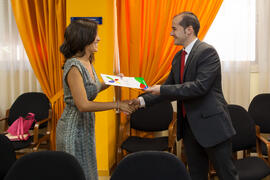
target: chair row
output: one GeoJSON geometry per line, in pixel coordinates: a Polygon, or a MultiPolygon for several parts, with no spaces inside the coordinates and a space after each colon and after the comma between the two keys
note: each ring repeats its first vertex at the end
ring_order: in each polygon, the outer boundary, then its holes
{"type": "MultiPolygon", "coordinates": [[[[75,157],[65,152],[49,151],[33,152],[29,153],[17,160],[16,159],[14,149],[11,143],[6,136],[0,134],[0,156],[1,160],[0,165],[0,180],[10,180],[25,179],[32,180],[36,179],[43,180],[57,180],[61,179],[74,180],[85,180],[84,171],[75,157]]],[[[140,151],[142,152],[133,153],[125,157],[116,168],[111,177],[111,180],[124,180],[128,179],[133,180],[138,179],[142,180],[155,179],[165,179],[176,180],[180,179],[185,180],[191,180],[187,170],[182,162],[173,154],[161,151],[140,151]]]]}
{"type": "MultiPolygon", "coordinates": [[[[263,158],[261,149],[261,145],[268,142],[261,135],[259,126],[254,124],[256,123],[249,112],[239,105],[229,104],[228,108],[232,121],[234,127],[236,131],[236,135],[232,137],[232,149],[235,154],[240,151],[245,152],[242,158],[235,156],[234,158],[234,162],[239,175],[239,180],[262,179],[269,175],[270,175],[270,168],[268,162],[269,158],[263,158]],[[255,147],[258,156],[251,156],[248,152],[255,147]]],[[[184,164],[175,155],[161,151],[142,151],[140,152],[130,153],[124,158],[119,163],[112,175],[111,180],[138,179],[185,179],[191,179],[184,164]]]]}
{"type": "Polygon", "coordinates": [[[85,180],[84,173],[79,163],[75,157],[65,152],[49,151],[32,152],[27,154],[16,160],[16,157],[13,145],[11,143],[8,138],[4,135],[0,135],[0,180],[15,180],[19,179],[36,180],[36,179],[43,180],[57,180],[61,179],[72,180],[76,179],[77,180],[85,180]]]}
{"type": "MultiPolygon", "coordinates": [[[[233,151],[236,155],[238,151],[243,151],[244,157],[240,159],[235,158],[235,164],[239,173],[240,179],[250,179],[247,177],[254,177],[254,179],[260,179],[270,174],[269,164],[270,160],[268,157],[270,150],[266,147],[270,147],[270,143],[260,134],[260,129],[262,133],[270,133],[270,113],[269,109],[270,105],[270,94],[260,94],[255,97],[250,104],[248,112],[242,107],[238,105],[228,105],[228,107],[232,121],[237,133],[232,139],[233,145],[233,151]],[[258,157],[250,156],[251,149],[258,154],[258,157]]],[[[131,153],[148,150],[168,151],[174,153],[176,152],[175,145],[175,133],[174,125],[176,124],[174,114],[170,102],[162,102],[152,107],[141,109],[133,113],[124,125],[120,129],[120,142],[121,146],[119,146],[118,152],[124,152],[119,156],[124,156],[129,153],[131,153]],[[169,129],[173,130],[168,133],[170,136],[154,138],[146,138],[135,136],[132,131],[133,129],[145,132],[155,131],[169,129]]],[[[181,159],[185,162],[185,157],[183,153],[181,155],[181,159]]]]}
{"type": "Polygon", "coordinates": [[[229,111],[233,125],[236,131],[236,135],[232,137],[232,149],[235,155],[234,161],[237,170],[239,174],[239,180],[258,179],[262,179],[270,174],[270,168],[268,162],[269,158],[263,159],[261,149],[261,144],[268,143],[261,135],[259,126],[255,125],[255,122],[248,112],[242,107],[238,105],[228,105],[229,111]],[[249,153],[254,146],[256,150],[256,154],[257,155],[253,156],[249,153]],[[241,158],[237,157],[237,152],[243,151],[243,157],[241,158]]]}
{"type": "MultiPolygon", "coordinates": [[[[270,143],[261,133],[270,133],[270,113],[269,109],[270,105],[270,94],[259,94],[253,98],[249,106],[248,111],[242,107],[238,105],[228,105],[228,107],[232,121],[237,133],[232,139],[233,141],[233,148],[235,163],[239,173],[241,179],[261,179],[266,176],[270,174],[270,168],[269,170],[270,160],[269,156],[270,148],[270,143]],[[243,152],[242,158],[237,157],[239,151],[243,152]],[[250,154],[252,153],[256,153],[255,155],[250,154]]],[[[209,172],[210,176],[216,173],[210,165],[211,170],[209,172]]]]}
{"type": "MultiPolygon", "coordinates": [[[[270,94],[260,94],[255,97],[250,104],[248,112],[240,106],[236,105],[230,105],[228,106],[237,135],[233,139],[233,151],[236,152],[240,150],[244,150],[244,156],[247,160],[236,161],[236,165],[239,170],[240,178],[253,171],[241,171],[241,167],[245,164],[256,164],[255,161],[260,163],[260,165],[254,165],[253,169],[263,169],[265,170],[262,176],[268,173],[269,169],[265,162],[270,163],[270,158],[268,158],[270,143],[260,135],[260,132],[265,133],[270,133],[270,113],[269,109],[270,105],[270,94]],[[256,151],[260,159],[249,156],[248,152],[253,148],[254,153],[256,151]],[[264,161],[259,160],[264,158],[264,161]],[[255,129],[255,122],[257,126],[255,129]]],[[[123,149],[124,153],[120,154],[119,163],[120,158],[128,153],[132,153],[140,151],[157,151],[168,151],[176,154],[176,116],[170,102],[162,102],[152,107],[140,109],[132,114],[126,124],[122,124],[122,126],[129,126],[133,129],[145,132],[154,132],[168,130],[168,136],[153,138],[143,138],[132,135],[132,131],[126,131],[126,127],[121,127],[120,137],[121,145],[119,148],[123,149]],[[124,140],[122,139],[127,136],[129,137],[124,140]]],[[[16,120],[16,117],[25,115],[29,112],[35,112],[37,121],[36,127],[42,127],[43,122],[47,122],[43,127],[47,128],[45,135],[40,139],[41,135],[35,134],[31,137],[29,142],[13,142],[13,147],[17,150],[26,147],[32,147],[35,152],[41,144],[41,140],[48,142],[50,131],[50,127],[51,112],[50,103],[47,97],[42,93],[25,93],[18,97],[7,113],[6,121],[9,126],[16,120]]],[[[38,132],[38,130],[34,130],[34,132],[38,132]]]]}

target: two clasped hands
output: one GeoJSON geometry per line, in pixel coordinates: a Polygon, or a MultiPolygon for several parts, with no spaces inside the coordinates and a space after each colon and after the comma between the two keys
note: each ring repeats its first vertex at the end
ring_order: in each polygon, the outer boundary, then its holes
{"type": "MultiPolygon", "coordinates": [[[[127,115],[129,115],[135,111],[139,108],[141,107],[140,101],[139,98],[136,98],[136,99],[120,101],[119,104],[119,110],[127,115]]],[[[144,89],[145,92],[154,94],[156,95],[160,95],[160,85],[155,85],[151,87],[149,87],[146,89],[144,89]]],[[[121,77],[124,75],[119,76],[121,77]]]]}

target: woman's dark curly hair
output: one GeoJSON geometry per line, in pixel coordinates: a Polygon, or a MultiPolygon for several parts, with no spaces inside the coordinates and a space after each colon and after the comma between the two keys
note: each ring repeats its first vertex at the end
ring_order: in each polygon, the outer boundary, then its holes
{"type": "MultiPolygon", "coordinates": [[[[66,60],[72,57],[77,54],[79,58],[85,55],[85,47],[90,44],[93,43],[97,35],[97,23],[94,21],[84,18],[76,20],[72,21],[70,25],[66,28],[64,35],[64,41],[60,48],[61,53],[64,55],[66,60]]],[[[89,61],[92,63],[94,59],[94,54],[90,54],[89,61]]]]}

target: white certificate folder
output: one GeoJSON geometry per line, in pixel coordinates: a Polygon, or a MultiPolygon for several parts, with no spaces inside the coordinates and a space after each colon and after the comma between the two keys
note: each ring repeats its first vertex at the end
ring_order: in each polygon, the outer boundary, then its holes
{"type": "Polygon", "coordinates": [[[126,87],[131,88],[144,89],[148,88],[148,87],[145,81],[142,77],[121,77],[112,75],[102,74],[101,75],[101,76],[105,84],[109,85],[118,86],[126,87]]]}

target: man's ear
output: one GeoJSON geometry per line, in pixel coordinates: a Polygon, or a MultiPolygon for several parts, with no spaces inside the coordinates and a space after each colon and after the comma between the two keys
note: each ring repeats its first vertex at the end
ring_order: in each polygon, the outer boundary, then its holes
{"type": "Polygon", "coordinates": [[[194,31],[192,26],[191,25],[187,27],[186,26],[185,31],[186,35],[190,35],[194,34],[194,31]]]}

